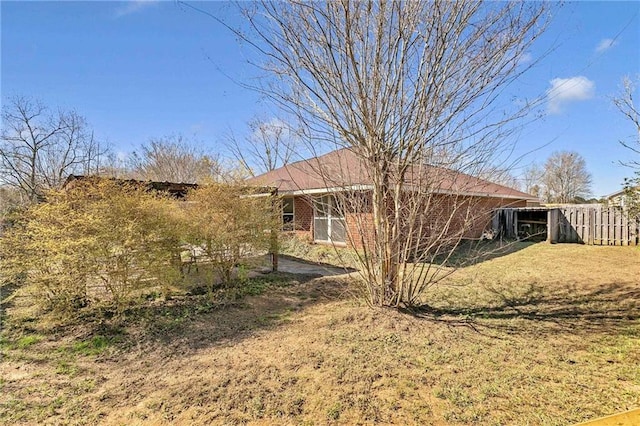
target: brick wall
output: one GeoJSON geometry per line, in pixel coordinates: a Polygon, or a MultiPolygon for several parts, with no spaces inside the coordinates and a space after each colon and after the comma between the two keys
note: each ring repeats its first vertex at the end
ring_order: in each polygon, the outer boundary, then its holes
{"type": "MultiPolygon", "coordinates": [[[[455,200],[449,196],[444,195],[433,197],[430,208],[425,208],[424,223],[428,226],[439,228],[438,222],[443,222],[449,219],[452,210],[456,205],[456,212],[449,227],[451,235],[463,228],[465,229],[463,237],[469,239],[477,239],[481,237],[482,233],[490,227],[494,209],[505,206],[514,207],[525,207],[527,203],[523,200],[492,198],[466,197],[455,200]]],[[[351,237],[348,241],[348,245],[357,249],[361,249],[363,244],[373,244],[373,221],[371,213],[348,213],[345,218],[348,231],[351,237]]]]}
{"type": "MultiPolygon", "coordinates": [[[[311,198],[304,196],[298,196],[294,198],[294,232],[297,237],[303,240],[313,241],[313,208],[311,198]]],[[[353,213],[347,213],[345,219],[347,229],[351,234],[351,238],[355,244],[352,244],[347,237],[347,245],[358,248],[362,248],[361,240],[356,220],[364,220],[365,222],[371,219],[363,218],[362,215],[357,215],[353,213]]],[[[370,218],[370,214],[367,215],[370,218]]]]}
{"type": "Polygon", "coordinates": [[[468,229],[464,236],[465,238],[476,239],[480,238],[483,232],[491,227],[491,224],[494,210],[501,207],[526,207],[527,204],[525,200],[519,200],[495,198],[477,198],[469,201],[473,212],[473,223],[468,229]]]}
{"type": "MultiPolygon", "coordinates": [[[[465,227],[464,238],[474,239],[480,238],[482,234],[491,224],[493,209],[500,207],[525,207],[527,201],[495,198],[460,197],[456,200],[447,195],[433,196],[429,207],[425,209],[425,214],[423,218],[426,224],[434,228],[439,227],[438,222],[448,220],[453,205],[457,206],[457,212],[448,228],[454,233],[465,227]]],[[[347,245],[352,248],[361,249],[364,244],[373,244],[373,222],[371,213],[348,212],[344,215],[348,234],[347,245]]],[[[296,235],[301,238],[313,241],[313,207],[309,197],[295,197],[294,205],[295,211],[294,225],[296,235]]]]}
{"type": "Polygon", "coordinates": [[[303,239],[308,239],[313,240],[312,226],[313,222],[313,210],[311,202],[308,197],[294,197],[294,229],[297,236],[303,239]]]}
{"type": "Polygon", "coordinates": [[[480,238],[483,232],[490,227],[492,220],[494,209],[505,206],[513,207],[526,206],[526,200],[518,200],[498,198],[462,196],[458,197],[447,195],[440,195],[432,197],[430,206],[425,212],[425,221],[429,226],[442,229],[440,224],[450,220],[448,227],[451,235],[464,229],[462,237],[466,239],[476,239],[480,238]]]}
{"type": "Polygon", "coordinates": [[[349,236],[347,239],[347,245],[352,248],[359,249],[363,248],[363,245],[367,244],[372,245],[373,239],[373,221],[371,213],[347,213],[345,219],[347,230],[349,236]]]}

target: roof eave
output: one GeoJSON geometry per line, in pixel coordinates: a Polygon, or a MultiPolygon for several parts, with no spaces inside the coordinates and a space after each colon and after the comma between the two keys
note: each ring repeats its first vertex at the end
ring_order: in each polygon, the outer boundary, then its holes
{"type": "MultiPolygon", "coordinates": [[[[364,191],[373,189],[373,185],[367,184],[355,184],[357,185],[340,186],[324,188],[299,189],[291,190],[278,190],[278,195],[289,196],[315,195],[348,191],[364,191]]],[[[475,197],[508,199],[521,200],[540,202],[540,199],[535,197],[530,197],[508,194],[482,192],[464,191],[457,191],[440,189],[433,192],[439,194],[475,197]]],[[[410,190],[410,188],[406,188],[406,190],[410,190]]]]}

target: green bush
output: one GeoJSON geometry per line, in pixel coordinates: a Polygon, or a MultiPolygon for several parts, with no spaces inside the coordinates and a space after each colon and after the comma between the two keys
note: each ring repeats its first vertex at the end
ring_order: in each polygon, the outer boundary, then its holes
{"type": "Polygon", "coordinates": [[[211,183],[190,192],[188,202],[183,210],[185,217],[183,223],[187,226],[185,237],[189,244],[203,250],[205,260],[209,262],[215,272],[210,278],[210,288],[214,287],[220,279],[223,286],[242,285],[246,280],[234,279],[233,274],[235,269],[243,270],[247,263],[257,255],[272,249],[277,242],[277,231],[280,223],[274,207],[274,199],[242,186],[227,184],[211,183]]]}
{"type": "Polygon", "coordinates": [[[178,276],[178,269],[175,260],[179,242],[178,227],[173,216],[175,201],[135,186],[112,180],[92,180],[78,183],[68,190],[48,192],[46,202],[30,206],[3,237],[0,259],[3,282],[16,284],[15,276],[25,277],[18,283],[19,290],[30,296],[33,304],[43,308],[73,313],[98,299],[105,299],[121,310],[138,290],[157,286],[168,278],[178,276]]]}
{"type": "Polygon", "coordinates": [[[65,190],[48,192],[46,202],[31,206],[21,213],[2,238],[0,249],[0,282],[4,282],[6,291],[28,296],[29,306],[75,317],[84,307],[99,306],[100,315],[125,314],[128,307],[148,303],[150,299],[194,278],[194,274],[185,274],[181,256],[186,246],[202,253],[201,257],[206,263],[198,277],[205,280],[209,291],[220,285],[246,295],[247,277],[252,261],[277,244],[278,218],[273,197],[257,194],[246,188],[225,184],[205,185],[191,191],[185,203],[147,190],[143,186],[112,179],[86,179],[65,190]]]}

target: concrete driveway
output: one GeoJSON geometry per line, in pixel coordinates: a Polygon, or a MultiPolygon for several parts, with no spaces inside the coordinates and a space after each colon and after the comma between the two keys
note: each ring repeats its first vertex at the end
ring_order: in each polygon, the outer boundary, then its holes
{"type": "Polygon", "coordinates": [[[278,270],[282,272],[297,274],[315,275],[322,276],[330,276],[346,274],[355,271],[351,269],[340,268],[327,265],[311,263],[289,257],[284,257],[280,256],[278,260],[278,270]]]}

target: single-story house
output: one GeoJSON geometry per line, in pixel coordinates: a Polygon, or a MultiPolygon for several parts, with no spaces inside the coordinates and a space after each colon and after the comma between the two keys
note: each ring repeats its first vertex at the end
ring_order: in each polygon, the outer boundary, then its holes
{"type": "MultiPolygon", "coordinates": [[[[624,210],[628,207],[629,199],[628,201],[628,196],[625,189],[620,190],[605,196],[606,201],[608,206],[613,207],[618,207],[624,210]]],[[[640,187],[638,187],[637,190],[640,191],[640,187]]]]}
{"type": "MultiPolygon", "coordinates": [[[[247,180],[248,185],[276,188],[283,201],[282,215],[283,229],[310,241],[346,246],[361,247],[367,239],[363,237],[363,225],[372,224],[370,203],[365,200],[371,200],[372,177],[361,159],[351,149],[343,148],[314,158],[293,163],[247,180]],[[341,206],[340,196],[348,193],[353,199],[353,194],[360,194],[361,203],[357,206],[353,204],[341,206]]],[[[429,182],[428,188],[419,185],[405,177],[407,191],[417,188],[422,193],[430,193],[429,205],[424,208],[425,215],[437,210],[441,212],[454,205],[459,206],[462,199],[467,205],[466,211],[473,209],[473,224],[468,224],[468,218],[458,218],[465,221],[464,238],[479,238],[491,225],[492,213],[498,207],[524,207],[539,204],[539,199],[532,195],[462,173],[431,166],[422,166],[419,172],[412,172],[407,175],[436,176],[425,180],[429,182]],[[437,197],[440,202],[432,202],[437,197]]]]}

